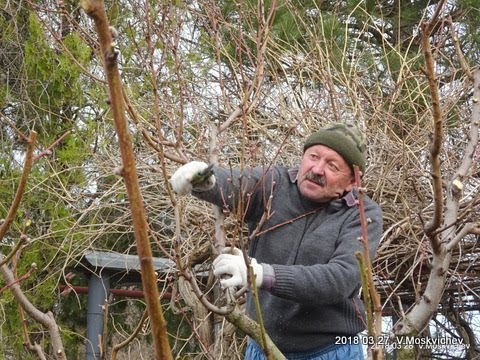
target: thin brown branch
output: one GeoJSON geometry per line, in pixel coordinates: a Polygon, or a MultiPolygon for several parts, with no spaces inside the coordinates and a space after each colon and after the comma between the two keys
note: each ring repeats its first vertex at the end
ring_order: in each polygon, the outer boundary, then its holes
{"type": "MultiPolygon", "coordinates": [[[[368,295],[367,299],[372,308],[365,310],[370,313],[369,319],[373,320],[373,324],[369,324],[369,335],[373,337],[377,340],[382,334],[382,307],[380,297],[376,289],[373,274],[372,262],[371,262],[368,237],[368,220],[365,215],[363,187],[362,187],[360,171],[358,166],[354,166],[355,183],[358,190],[358,207],[361,226],[363,251],[359,260],[360,265],[360,269],[364,271],[363,277],[362,286],[367,286],[368,295]]],[[[381,346],[374,346],[372,350],[373,359],[378,360],[382,360],[384,356],[381,346]]]]}
{"type": "Polygon", "coordinates": [[[30,171],[33,164],[33,156],[34,146],[36,138],[37,133],[33,130],[30,134],[27,144],[28,144],[24,165],[22,173],[15,196],[3,223],[0,226],[0,241],[4,237],[14,219],[16,213],[21,202],[25,189],[30,171]]]}
{"type": "Polygon", "coordinates": [[[432,27],[432,26],[437,24],[437,19],[438,19],[443,8],[445,4],[446,0],[440,0],[436,7],[434,12],[432,15],[430,20],[428,24],[429,29],[428,32],[430,32],[432,27]]]}
{"type": "Polygon", "coordinates": [[[51,149],[52,149],[56,146],[71,133],[71,131],[67,131],[57,139],[45,149],[34,157],[33,160],[34,162],[41,158],[41,157],[46,156],[51,154],[51,149]]]}
{"type": "MultiPolygon", "coordinates": [[[[21,248],[27,241],[27,237],[23,234],[22,234],[17,242],[13,248],[7,256],[6,255],[2,261],[0,261],[0,266],[8,263],[13,257],[21,248]]],[[[1,289],[0,292],[1,294],[1,289]]]]}
{"type": "Polygon", "coordinates": [[[255,236],[257,237],[267,232],[272,231],[281,227],[292,223],[302,218],[306,217],[315,213],[322,209],[322,207],[320,207],[315,209],[299,215],[291,219],[275,225],[270,227],[266,229],[255,233],[255,236]]]}
{"type": "Polygon", "coordinates": [[[142,280],[147,308],[151,322],[152,336],[155,351],[156,359],[172,359],[172,356],[168,339],[167,327],[159,299],[159,292],[157,286],[157,278],[153,265],[152,251],[150,245],[148,235],[148,225],[146,217],[146,213],[138,180],[135,157],[132,144],[131,136],[128,130],[125,114],[125,106],[123,95],[122,83],[118,67],[117,58],[118,54],[112,45],[112,36],[103,1],[97,0],[85,0],[81,3],[86,13],[93,19],[99,36],[110,96],[110,102],[119,143],[123,166],[122,173],[127,191],[137,248],[142,274],[142,280]]]}
{"type": "Polygon", "coordinates": [[[8,124],[17,135],[22,141],[28,142],[29,140],[26,135],[21,132],[11,120],[1,112],[0,113],[0,117],[4,123],[8,124]]]}
{"type": "MultiPolygon", "coordinates": [[[[4,287],[0,289],[0,294],[7,289],[12,287],[14,284],[18,284],[22,282],[24,280],[30,277],[30,276],[37,268],[36,264],[34,262],[30,267],[28,271],[23,275],[17,278],[12,282],[11,283],[7,283],[4,287]]],[[[0,266],[3,266],[6,262],[7,261],[2,261],[2,263],[0,266]]]]}

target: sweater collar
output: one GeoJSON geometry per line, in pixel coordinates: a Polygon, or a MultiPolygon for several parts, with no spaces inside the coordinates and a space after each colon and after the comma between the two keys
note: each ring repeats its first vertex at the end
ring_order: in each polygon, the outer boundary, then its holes
{"type": "MultiPolygon", "coordinates": [[[[344,194],[341,198],[333,200],[328,203],[333,209],[338,210],[345,204],[349,207],[357,206],[357,200],[358,196],[357,195],[358,193],[355,187],[353,190],[344,194]]],[[[291,183],[294,184],[297,182],[297,178],[299,169],[298,168],[288,169],[289,178],[291,183]]]]}

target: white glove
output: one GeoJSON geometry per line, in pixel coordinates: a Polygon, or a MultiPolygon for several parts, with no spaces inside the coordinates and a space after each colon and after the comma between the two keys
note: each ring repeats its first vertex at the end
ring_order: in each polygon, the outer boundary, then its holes
{"type": "Polygon", "coordinates": [[[190,193],[193,189],[197,191],[206,191],[212,188],[215,184],[215,176],[211,175],[206,179],[197,183],[199,184],[192,185],[192,181],[201,175],[208,167],[206,163],[198,161],[193,161],[184,165],[177,169],[173,175],[170,180],[171,185],[174,192],[180,195],[185,195],[190,193]]]}
{"type": "MultiPolygon", "coordinates": [[[[232,250],[228,247],[223,251],[228,253],[221,254],[213,261],[214,275],[221,278],[225,275],[229,275],[231,277],[219,280],[223,288],[230,287],[242,286],[244,287],[248,285],[247,274],[247,267],[241,250],[236,248],[232,250]]],[[[255,284],[257,287],[261,286],[263,279],[263,269],[262,265],[257,263],[256,259],[252,258],[249,260],[256,278],[255,284]]]]}

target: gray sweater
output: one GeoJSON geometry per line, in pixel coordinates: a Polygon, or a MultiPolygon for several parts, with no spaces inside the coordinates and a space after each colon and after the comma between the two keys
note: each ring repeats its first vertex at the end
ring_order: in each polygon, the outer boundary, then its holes
{"type": "MultiPolygon", "coordinates": [[[[260,289],[259,294],[262,314],[266,330],[281,352],[300,352],[312,350],[334,343],[337,336],[352,336],[362,331],[365,327],[364,305],[358,296],[360,287],[359,268],[354,252],[362,251],[360,218],[355,192],[346,193],[343,198],[326,204],[314,203],[303,197],[298,190],[296,182],[297,170],[278,167],[245,169],[241,175],[239,171],[215,167],[216,186],[207,192],[192,192],[195,196],[234,212],[239,203],[243,202],[243,217],[251,234],[257,228],[257,235],[249,245],[249,255],[274,272],[274,285],[260,289]],[[269,215],[258,230],[258,224],[266,210],[269,215]]],[[[368,226],[368,240],[372,259],[380,240],[382,231],[382,215],[380,207],[371,199],[364,195],[364,203],[366,215],[370,222],[368,226]]],[[[252,319],[257,319],[251,296],[247,296],[247,313],[252,319]]]]}

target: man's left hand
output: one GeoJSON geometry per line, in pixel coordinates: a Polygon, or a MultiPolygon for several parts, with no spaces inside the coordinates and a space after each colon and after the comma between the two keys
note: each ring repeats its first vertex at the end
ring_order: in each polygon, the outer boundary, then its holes
{"type": "MultiPolygon", "coordinates": [[[[220,283],[223,288],[241,286],[246,287],[248,284],[247,266],[242,251],[236,248],[231,249],[227,247],[222,254],[221,254],[213,261],[214,275],[221,278],[220,283]],[[224,279],[225,275],[231,276],[228,278],[224,279]]],[[[263,269],[262,265],[257,263],[255,259],[251,257],[250,262],[256,279],[255,282],[256,287],[261,286],[263,279],[263,269]]]]}

